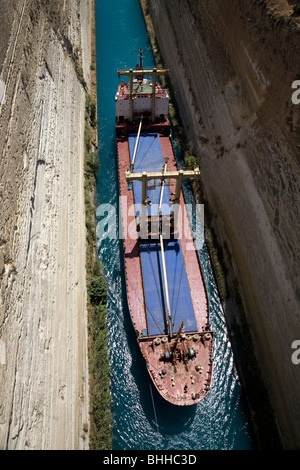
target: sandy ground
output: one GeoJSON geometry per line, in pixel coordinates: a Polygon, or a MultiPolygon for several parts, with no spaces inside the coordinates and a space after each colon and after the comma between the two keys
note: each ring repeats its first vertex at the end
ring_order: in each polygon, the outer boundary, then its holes
{"type": "Polygon", "coordinates": [[[7,82],[6,103],[1,107],[0,128],[1,154],[0,171],[1,209],[0,274],[1,292],[0,315],[0,449],[87,449],[89,421],[85,249],[86,238],[85,233],[84,183],[83,165],[84,155],[85,91],[78,78],[70,52],[69,43],[79,53],[85,80],[89,87],[90,53],[90,1],[65,0],[61,9],[61,2],[49,1],[46,9],[41,1],[38,9],[35,0],[19,1],[16,5],[5,56],[2,60],[3,79],[7,82]]]}

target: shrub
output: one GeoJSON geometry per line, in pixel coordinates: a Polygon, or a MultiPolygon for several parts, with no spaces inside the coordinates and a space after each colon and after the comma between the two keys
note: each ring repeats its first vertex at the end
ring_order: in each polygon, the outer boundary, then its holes
{"type": "Polygon", "coordinates": [[[101,263],[97,260],[95,263],[93,272],[90,278],[88,283],[89,285],[88,290],[90,301],[93,306],[98,305],[102,305],[106,303],[107,299],[107,286],[105,276],[102,269],[101,263]]]}
{"type": "Polygon", "coordinates": [[[89,125],[87,121],[85,124],[84,142],[85,144],[86,151],[89,152],[91,147],[91,130],[89,125]]]}
{"type": "Polygon", "coordinates": [[[93,173],[97,173],[97,172],[99,169],[100,164],[99,161],[98,153],[96,152],[90,152],[92,153],[87,153],[85,156],[85,171],[93,173]]]}
{"type": "Polygon", "coordinates": [[[195,167],[197,164],[197,160],[195,156],[190,155],[185,157],[185,163],[187,167],[187,168],[191,168],[191,169],[195,168],[195,167]]]}
{"type": "Polygon", "coordinates": [[[113,426],[112,417],[110,409],[111,398],[109,377],[110,369],[108,359],[107,334],[106,320],[107,316],[106,305],[96,305],[93,310],[93,323],[92,336],[93,344],[92,348],[93,352],[92,371],[93,376],[91,389],[92,399],[91,428],[92,432],[90,436],[90,450],[108,450],[112,445],[112,435],[111,431],[113,426]]]}
{"type": "Polygon", "coordinates": [[[88,118],[92,127],[95,127],[97,123],[96,116],[96,105],[89,94],[86,94],[86,104],[85,102],[86,111],[88,118]]]}
{"type": "Polygon", "coordinates": [[[295,14],[300,14],[300,3],[296,3],[293,8],[295,14]]]}

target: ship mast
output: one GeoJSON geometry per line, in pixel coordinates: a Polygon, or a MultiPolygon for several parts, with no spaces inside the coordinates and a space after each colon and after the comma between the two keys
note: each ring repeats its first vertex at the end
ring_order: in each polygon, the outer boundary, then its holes
{"type": "Polygon", "coordinates": [[[139,61],[140,59],[139,68],[142,69],[143,67],[143,63],[142,65],[143,57],[143,50],[141,47],[139,50],[139,61]]]}
{"type": "Polygon", "coordinates": [[[163,239],[162,234],[160,234],[160,238],[161,254],[162,258],[163,274],[166,301],[167,313],[167,317],[168,333],[170,337],[171,337],[173,333],[172,320],[170,305],[169,294],[168,283],[166,269],[163,239]]]}
{"type": "MultiPolygon", "coordinates": [[[[174,212],[178,213],[179,205],[180,194],[182,186],[182,181],[187,178],[192,179],[200,175],[200,171],[198,167],[195,167],[194,170],[165,171],[166,165],[162,172],[152,172],[134,173],[129,169],[127,170],[125,175],[127,184],[133,182],[134,180],[142,182],[142,207],[141,228],[145,229],[146,225],[146,210],[149,203],[147,199],[147,185],[150,180],[156,180],[175,179],[176,182],[175,198],[171,201],[174,206],[174,212]]],[[[175,221],[177,220],[175,217],[175,221]]]]}
{"type": "MultiPolygon", "coordinates": [[[[165,291],[166,302],[167,312],[167,318],[168,332],[170,337],[172,336],[173,332],[171,311],[169,297],[169,292],[167,274],[166,269],[164,249],[163,238],[161,231],[160,234],[160,239],[161,251],[163,271],[163,275],[165,291]]],[[[164,188],[165,182],[164,178],[162,178],[161,185],[160,199],[159,203],[158,212],[158,217],[160,214],[163,197],[164,188]]],[[[166,172],[167,168],[167,160],[164,166],[163,173],[163,174],[166,172]]]]}
{"type": "Polygon", "coordinates": [[[143,118],[143,114],[140,119],[140,122],[137,137],[135,144],[134,152],[132,161],[131,166],[131,171],[133,171],[136,155],[140,135],[142,123],[143,118]]]}

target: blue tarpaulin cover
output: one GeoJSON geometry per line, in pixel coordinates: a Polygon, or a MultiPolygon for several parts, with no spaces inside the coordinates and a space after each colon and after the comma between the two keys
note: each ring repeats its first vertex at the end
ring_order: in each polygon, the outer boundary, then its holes
{"type": "MultiPolygon", "coordinates": [[[[146,135],[140,135],[136,155],[134,166],[133,173],[142,173],[143,171],[152,172],[159,172],[163,170],[164,166],[164,160],[160,143],[159,136],[157,133],[151,133],[146,135]]],[[[151,206],[148,206],[148,213],[149,215],[157,213],[160,200],[161,188],[161,184],[159,180],[150,180],[147,185],[147,198],[152,202],[151,206]]],[[[172,206],[169,202],[171,196],[167,180],[166,179],[164,187],[161,212],[163,214],[170,214],[172,211],[172,206]]],[[[140,214],[140,207],[142,195],[142,181],[134,181],[133,183],[136,207],[137,210],[140,214]]],[[[130,152],[132,161],[134,152],[135,144],[137,138],[137,134],[129,134],[129,140],[130,152]]]]}
{"type": "MultiPolygon", "coordinates": [[[[144,289],[146,301],[149,334],[152,335],[167,333],[167,311],[166,306],[160,243],[156,243],[150,240],[149,242],[141,242],[140,249],[144,282],[144,289]]],[[[164,240],[164,248],[166,268],[169,292],[170,305],[173,327],[173,331],[177,332],[183,320],[186,331],[197,331],[197,327],[187,278],[181,249],[179,240],[164,240]]]]}
{"type": "MultiPolygon", "coordinates": [[[[148,331],[150,335],[164,334],[168,332],[167,325],[167,314],[163,274],[161,248],[159,241],[150,240],[140,242],[140,250],[148,323],[148,331]]],[[[170,302],[170,307],[174,333],[178,330],[183,320],[186,331],[197,331],[197,328],[183,256],[179,240],[164,240],[164,250],[170,302]]],[[[152,172],[163,171],[164,161],[158,134],[140,135],[134,167],[134,172],[140,173],[144,171],[152,172]]],[[[149,185],[147,192],[149,198],[153,204],[159,204],[160,192],[160,185],[157,179],[155,186],[152,181],[149,185]]],[[[169,203],[170,195],[169,187],[164,185],[163,214],[172,212],[172,207],[169,203]]],[[[136,204],[140,203],[142,183],[135,181],[133,184],[136,204]]],[[[133,156],[137,135],[129,135],[129,141],[131,160],[133,156]]]]}

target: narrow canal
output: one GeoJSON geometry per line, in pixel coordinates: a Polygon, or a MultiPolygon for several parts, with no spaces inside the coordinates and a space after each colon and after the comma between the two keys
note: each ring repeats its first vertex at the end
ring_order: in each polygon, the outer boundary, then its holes
{"type": "MultiPolygon", "coordinates": [[[[213,374],[212,387],[208,396],[197,405],[188,408],[174,407],[163,400],[152,386],[142,357],[139,350],[127,307],[121,242],[117,237],[108,237],[106,232],[102,233],[102,223],[98,223],[98,256],[103,262],[109,289],[108,309],[109,315],[109,342],[114,422],[115,421],[113,450],[191,450],[252,449],[252,444],[247,413],[221,306],[211,268],[207,251],[205,247],[200,252],[201,260],[209,296],[211,326],[215,333],[213,356],[213,374]]],[[[109,204],[116,212],[110,211],[110,215],[117,220],[119,207],[118,200],[117,154],[115,135],[115,103],[114,98],[119,82],[116,70],[135,67],[138,57],[138,48],[146,50],[144,66],[152,66],[154,62],[151,52],[143,17],[138,0],[95,0],[96,9],[99,145],[99,151],[101,166],[97,179],[98,217],[102,212],[103,204],[109,204]]],[[[193,200],[187,190],[188,202],[193,200]]]]}

